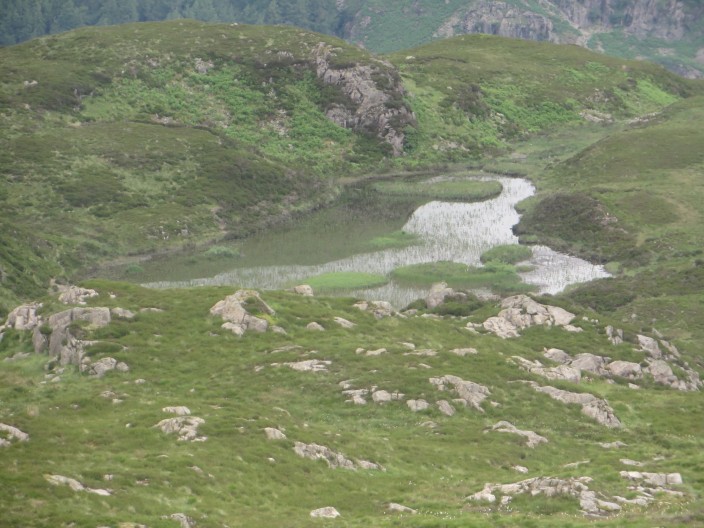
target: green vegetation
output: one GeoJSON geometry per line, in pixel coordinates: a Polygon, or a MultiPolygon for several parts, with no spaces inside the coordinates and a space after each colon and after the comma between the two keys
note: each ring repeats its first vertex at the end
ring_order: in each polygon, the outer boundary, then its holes
{"type": "Polygon", "coordinates": [[[446,180],[408,181],[381,181],[373,185],[374,190],[384,194],[407,197],[416,197],[437,200],[455,200],[471,202],[485,200],[499,195],[503,189],[498,181],[478,181],[454,178],[446,180]]]}
{"type": "Polygon", "coordinates": [[[404,232],[399,230],[394,232],[372,238],[369,242],[369,248],[375,251],[387,249],[402,248],[416,244],[418,241],[418,236],[404,232]]]}
{"type": "Polygon", "coordinates": [[[482,263],[486,264],[490,262],[496,262],[506,264],[513,264],[530,259],[532,255],[532,251],[530,247],[518,245],[504,245],[500,246],[497,246],[486,251],[481,255],[480,259],[482,263]]]}
{"type": "Polygon", "coordinates": [[[530,291],[533,287],[522,282],[514,266],[494,261],[488,263],[482,267],[474,267],[459,263],[444,261],[412,265],[396,268],[391,275],[394,280],[409,284],[430,286],[435,283],[444,282],[453,288],[468,289],[488,289],[497,294],[506,295],[522,292],[530,291]]]}
{"type": "Polygon", "coordinates": [[[382,275],[369,273],[353,272],[331,272],[307,278],[303,281],[312,287],[314,291],[329,292],[336,290],[348,290],[374,288],[386,284],[389,280],[382,275]]]}
{"type": "MultiPolygon", "coordinates": [[[[95,281],[85,284],[101,292],[89,305],[127,308],[139,314],[134,320],[117,320],[85,337],[103,341],[92,349],[94,358],[108,354],[130,365],[130,373],[112,372],[97,380],[68,367],[57,382],[44,383],[46,355],[0,363],[0,420],[30,434],[30,441],[0,449],[0,501],[5,525],[30,527],[50,525],[113,526],[131,522],[166,528],[179,524],[163,517],[181,511],[202,526],[311,525],[310,510],[333,505],[342,515],[335,523],[351,527],[384,526],[498,526],[648,527],[698,524],[701,520],[704,423],[694,418],[704,411],[703,395],[645,386],[641,391],[630,390],[624,380],[610,385],[598,377],[569,390],[587,391],[608,400],[625,427],[616,431],[600,426],[573,406],[561,404],[513,379],[545,380],[520,370],[506,359],[513,355],[542,360],[543,346],[559,347],[574,355],[587,351],[631,361],[638,357],[631,342],[614,348],[600,332],[601,324],[578,335],[547,327],[530,329],[521,339],[505,340],[464,330],[467,319],[377,318],[353,308],[351,299],[298,296],[287,292],[265,292],[262,297],[277,311],[271,322],[285,328],[289,336],[269,332],[238,337],[221,328],[222,320],[207,313],[211,305],[233,292],[228,288],[157,291],[111,282],[95,281]],[[596,521],[584,517],[575,498],[517,497],[510,510],[465,499],[489,482],[509,483],[536,476],[592,477],[589,488],[605,496],[633,497],[619,473],[622,457],[645,462],[647,471],[682,473],[684,497],[660,496],[650,507],[624,506],[623,513],[596,521]],[[454,417],[443,416],[435,407],[413,414],[403,401],[355,406],[347,402],[338,382],[351,379],[354,389],[376,387],[429,401],[454,398],[452,391],[439,392],[427,379],[450,374],[487,386],[491,393],[481,412],[459,406],[454,417]],[[329,469],[325,462],[299,458],[292,449],[297,441],[326,446],[351,458],[381,463],[386,471],[329,469]],[[183,404],[206,422],[198,428],[205,442],[181,442],[153,427],[161,420],[174,417],[161,408],[183,404]],[[549,442],[531,450],[518,435],[486,432],[501,419],[545,436],[549,442]],[[90,487],[114,491],[108,498],[51,485],[44,479],[46,474],[65,475],[90,487]],[[296,372],[282,364],[308,359],[331,360],[327,373],[296,372]],[[385,505],[391,500],[419,510],[417,516],[388,514],[385,505]],[[400,341],[438,352],[434,357],[413,357],[400,341]],[[286,440],[266,441],[264,427],[275,427],[285,432],[286,440]],[[357,347],[389,350],[379,358],[354,354],[357,347]],[[332,321],[335,315],[357,323],[355,329],[343,329],[332,321]],[[620,440],[628,447],[607,451],[597,443],[620,440]],[[475,347],[479,354],[459,358],[451,349],[475,347]],[[312,333],[304,327],[315,319],[327,330],[312,333]],[[584,459],[591,461],[574,469],[564,466],[584,459]],[[516,464],[529,468],[527,476],[514,471],[516,464]],[[163,312],[138,312],[143,307],[159,307],[163,312]],[[32,509],[17,499],[32,496],[32,509]],[[434,429],[418,425],[432,420],[434,429]]],[[[11,333],[0,344],[2,359],[30,346],[31,333],[11,333]]],[[[477,323],[499,310],[491,302],[469,317],[477,323]]],[[[578,319],[596,317],[593,312],[577,311],[578,319]]],[[[626,323],[627,336],[635,329],[626,323]]]]}

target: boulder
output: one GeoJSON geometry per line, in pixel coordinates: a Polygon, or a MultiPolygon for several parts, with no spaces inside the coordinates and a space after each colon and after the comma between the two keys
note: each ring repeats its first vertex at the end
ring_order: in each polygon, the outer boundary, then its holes
{"type": "Polygon", "coordinates": [[[614,345],[617,345],[623,343],[623,330],[619,329],[615,329],[614,327],[609,325],[605,329],[608,340],[614,345]]]}
{"type": "Polygon", "coordinates": [[[650,337],[641,335],[637,335],[637,340],[640,347],[640,350],[646,353],[651,357],[655,359],[658,359],[662,358],[662,352],[656,340],[650,337]]]}
{"type": "Polygon", "coordinates": [[[57,286],[59,293],[59,301],[65,304],[78,304],[82,305],[86,304],[87,299],[99,296],[97,291],[72,285],[59,285],[57,286]]]}
{"type": "Polygon", "coordinates": [[[458,292],[451,288],[449,288],[445,282],[433,284],[428,294],[425,299],[426,305],[428,309],[433,309],[443,304],[448,298],[455,299],[466,299],[466,294],[458,292]]]}
{"type": "Polygon", "coordinates": [[[333,507],[325,507],[314,510],[310,512],[310,517],[315,518],[319,518],[334,519],[342,515],[333,507]]]}
{"type": "Polygon", "coordinates": [[[194,519],[188,516],[183,513],[175,513],[168,516],[168,520],[169,519],[176,521],[180,524],[180,528],[195,528],[197,525],[194,519]]]}
{"type": "Polygon", "coordinates": [[[187,441],[196,442],[205,441],[207,437],[198,436],[198,427],[206,422],[203,419],[195,416],[181,416],[162,420],[154,426],[168,434],[178,434],[178,441],[187,441]]]}
{"type": "Polygon", "coordinates": [[[191,412],[189,408],[185,406],[170,406],[162,408],[162,412],[173,414],[180,416],[187,416],[191,414],[191,412]]]}
{"type": "Polygon", "coordinates": [[[75,307],[51,315],[48,319],[48,324],[51,329],[54,330],[66,327],[73,322],[80,321],[88,322],[89,327],[96,328],[101,328],[108,325],[111,321],[111,316],[110,309],[104,307],[86,308],[75,307]]]}
{"type": "Polygon", "coordinates": [[[115,317],[125,319],[132,319],[137,316],[135,313],[127,309],[117,307],[110,310],[112,316],[115,317]]]}
{"type": "Polygon", "coordinates": [[[609,372],[605,368],[609,358],[604,357],[589,353],[583,353],[577,355],[570,363],[571,367],[597,375],[601,376],[606,374],[609,372]]]}
{"type": "Polygon", "coordinates": [[[485,330],[494,334],[503,339],[519,337],[518,328],[511,322],[501,317],[490,317],[482,325],[485,330]]]}
{"type": "Polygon", "coordinates": [[[23,432],[19,429],[15,427],[6,424],[0,423],[0,447],[6,447],[10,445],[14,442],[25,442],[29,440],[29,435],[23,432]]]}
{"type": "Polygon", "coordinates": [[[486,330],[493,333],[502,338],[517,337],[520,330],[536,325],[557,326],[565,328],[571,331],[582,331],[576,327],[571,327],[570,324],[575,315],[559,307],[544,305],[525,295],[518,295],[503,299],[501,303],[502,309],[497,316],[487,319],[483,325],[486,330]]]}
{"type": "Polygon", "coordinates": [[[213,305],[210,310],[210,315],[219,315],[225,323],[223,327],[231,331],[237,335],[242,335],[249,330],[262,333],[267,331],[269,323],[266,319],[255,316],[249,313],[248,309],[254,309],[267,315],[271,316],[275,315],[275,311],[263,300],[258,292],[254,290],[238,290],[238,291],[213,305]]]}
{"type": "Polygon", "coordinates": [[[314,291],[313,289],[310,285],[304,284],[301,285],[293,286],[292,291],[295,293],[303,296],[307,296],[311,297],[314,296],[314,291]]]}
{"type": "Polygon", "coordinates": [[[354,308],[372,313],[376,319],[380,319],[395,315],[396,313],[391,304],[385,301],[359,301],[353,305],[354,308]]]}
{"type": "Polygon", "coordinates": [[[456,412],[454,408],[448,401],[444,400],[440,400],[435,403],[438,407],[439,411],[447,416],[453,416],[456,412]]]}
{"type": "Polygon", "coordinates": [[[416,400],[407,400],[407,405],[411,411],[416,412],[427,410],[429,406],[428,402],[422,399],[416,400]]]}
{"type": "Polygon", "coordinates": [[[324,460],[331,469],[341,468],[351,470],[357,469],[355,463],[351,460],[347,458],[342,454],[331,450],[328,447],[316,444],[307,444],[296,441],[294,447],[294,451],[298,456],[312,460],[324,460]]]}
{"type": "Polygon", "coordinates": [[[333,363],[327,360],[320,360],[314,359],[312,360],[305,360],[297,362],[292,362],[284,363],[284,365],[294,370],[305,372],[327,372],[327,367],[333,363]]]}
{"type": "Polygon", "coordinates": [[[117,360],[111,357],[105,357],[95,362],[87,363],[81,365],[81,370],[89,375],[98,377],[99,378],[103,377],[106,373],[115,370],[118,363],[117,360]]]}
{"type": "Polygon", "coordinates": [[[283,440],[287,438],[285,434],[281,430],[274,428],[268,427],[264,429],[266,436],[268,440],[283,440]]]}
{"type": "Polygon", "coordinates": [[[518,356],[513,356],[512,359],[517,362],[520,368],[524,370],[541,376],[551,380],[561,380],[579,383],[581,379],[581,373],[579,369],[569,365],[560,365],[556,367],[545,367],[538,361],[530,361],[518,356]]]}
{"type": "Polygon", "coordinates": [[[610,428],[616,428],[621,427],[621,424],[606,400],[600,399],[593,395],[588,393],[576,393],[563,390],[548,386],[540,386],[533,382],[527,382],[537,391],[546,394],[552,398],[563,403],[570,404],[579,404],[582,408],[582,413],[588,416],[596,421],[600,424],[610,428]]]}
{"type": "Polygon", "coordinates": [[[477,348],[473,348],[469,347],[471,348],[456,348],[451,350],[450,352],[458,356],[463,357],[467,356],[468,355],[474,355],[478,354],[477,348]]]}
{"type": "Polygon", "coordinates": [[[348,320],[341,317],[339,317],[335,316],[333,320],[339,325],[344,328],[349,329],[353,328],[357,325],[356,324],[348,320]]]}
{"type": "Polygon", "coordinates": [[[394,513],[401,513],[416,514],[418,511],[411,508],[397,503],[388,503],[387,507],[387,511],[394,513]]]}
{"type": "Polygon", "coordinates": [[[372,393],[372,400],[376,403],[384,403],[392,401],[392,395],[388,391],[384,390],[379,390],[372,393]]]}
{"type": "Polygon", "coordinates": [[[74,479],[60,475],[50,475],[44,475],[45,479],[51,484],[57,486],[64,485],[69,487],[73,491],[78,492],[82,491],[102,496],[110,496],[112,492],[109,490],[88,488],[78,481],[74,479]]]}
{"type": "Polygon", "coordinates": [[[549,349],[544,349],[544,357],[551,360],[561,364],[568,364],[572,361],[572,357],[564,351],[560,349],[553,348],[549,349]]]}
{"type": "Polygon", "coordinates": [[[643,374],[642,371],[641,366],[637,363],[625,361],[614,361],[605,366],[612,375],[629,379],[641,379],[643,374]]]}
{"type": "Polygon", "coordinates": [[[549,442],[546,438],[532,431],[518,429],[511,423],[507,421],[500,421],[492,426],[492,431],[514,434],[524,437],[527,441],[527,446],[530,448],[534,448],[539,444],[549,442]]]}
{"type": "Polygon", "coordinates": [[[439,378],[429,378],[430,383],[436,386],[440,390],[446,390],[450,388],[455,391],[459,397],[458,401],[464,405],[468,405],[483,413],[483,409],[481,408],[481,404],[490,394],[489,389],[482,385],[469,381],[464,380],[455,375],[446,375],[439,378]]]}
{"type": "Polygon", "coordinates": [[[310,322],[306,327],[307,330],[316,331],[325,331],[325,329],[323,326],[316,322],[310,322]]]}
{"type": "Polygon", "coordinates": [[[19,306],[12,310],[8,315],[5,325],[8,328],[13,328],[16,330],[32,330],[39,327],[41,324],[41,317],[37,315],[37,311],[44,306],[40,303],[31,303],[19,306]]]}
{"type": "Polygon", "coordinates": [[[650,362],[648,366],[645,370],[645,372],[650,374],[656,383],[677,388],[679,384],[679,379],[674,374],[668,363],[662,360],[655,360],[650,362]]]}

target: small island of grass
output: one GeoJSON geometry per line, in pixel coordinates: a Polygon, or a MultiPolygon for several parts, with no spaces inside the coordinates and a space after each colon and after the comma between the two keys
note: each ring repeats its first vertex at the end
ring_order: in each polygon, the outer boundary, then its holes
{"type": "Polygon", "coordinates": [[[387,283],[388,279],[382,275],[369,273],[355,272],[329,272],[308,278],[302,281],[309,285],[317,292],[328,292],[338,290],[348,290],[372,288],[381,286],[387,283]]]}
{"type": "Polygon", "coordinates": [[[486,264],[490,262],[496,262],[504,264],[513,264],[530,259],[532,255],[532,251],[530,247],[522,245],[512,244],[514,245],[504,245],[496,246],[486,251],[481,255],[480,259],[483,264],[486,264]]]}
{"type": "Polygon", "coordinates": [[[533,290],[533,286],[523,283],[514,266],[491,261],[485,267],[474,267],[455,262],[441,261],[413,265],[396,268],[391,274],[392,278],[400,283],[427,286],[440,282],[445,282],[452,288],[469,290],[486,288],[497,294],[506,295],[533,290]]]}
{"type": "Polygon", "coordinates": [[[496,197],[502,192],[503,187],[499,181],[481,181],[469,179],[453,179],[438,181],[415,181],[403,180],[378,182],[373,185],[374,189],[380,193],[395,196],[424,198],[432,200],[440,200],[463,201],[469,202],[480,201],[496,197]]]}

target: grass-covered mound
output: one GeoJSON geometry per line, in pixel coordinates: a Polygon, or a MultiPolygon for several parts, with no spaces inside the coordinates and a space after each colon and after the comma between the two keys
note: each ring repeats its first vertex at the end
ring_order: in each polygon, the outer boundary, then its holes
{"type": "Polygon", "coordinates": [[[399,230],[383,235],[375,237],[368,241],[369,248],[375,251],[379,250],[401,248],[416,244],[418,241],[418,236],[399,230]]]}
{"type": "Polygon", "coordinates": [[[502,294],[508,294],[529,291],[534,288],[530,285],[523,283],[514,266],[493,261],[482,267],[474,267],[454,262],[440,261],[406,266],[394,269],[391,274],[392,278],[397,281],[409,284],[426,286],[445,281],[451,288],[468,289],[489,289],[495,293],[502,294]]]}
{"type": "Polygon", "coordinates": [[[414,180],[398,181],[382,181],[374,184],[373,189],[381,193],[398,196],[438,200],[451,200],[472,202],[484,200],[498,196],[502,190],[502,184],[497,181],[479,181],[457,178],[446,180],[437,180],[423,181],[414,180]]]}
{"type": "Polygon", "coordinates": [[[480,259],[482,263],[486,264],[490,262],[496,262],[506,264],[515,264],[530,259],[532,255],[532,251],[530,247],[518,245],[501,245],[492,248],[486,251],[481,255],[480,259]]]}
{"type": "Polygon", "coordinates": [[[314,291],[327,292],[338,290],[348,290],[370,288],[381,286],[387,283],[388,279],[382,275],[370,273],[354,272],[330,272],[307,278],[303,281],[312,287],[314,291]]]}

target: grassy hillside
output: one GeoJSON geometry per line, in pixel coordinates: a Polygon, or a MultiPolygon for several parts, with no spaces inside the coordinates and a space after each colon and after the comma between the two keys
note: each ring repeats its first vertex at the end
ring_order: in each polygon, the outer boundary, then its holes
{"type": "MultiPolygon", "coordinates": [[[[110,372],[100,379],[76,372],[73,367],[46,373],[42,354],[0,363],[0,421],[30,434],[29,440],[0,448],[0,503],[7,526],[127,526],[131,523],[168,528],[179,523],[165,517],[182,512],[200,527],[269,525],[302,526],[334,524],[310,519],[309,511],[331,505],[342,514],[335,526],[688,526],[703,522],[702,422],[691,418],[704,412],[702,393],[684,393],[639,380],[640,390],[629,388],[624,378],[611,385],[603,377],[586,375],[581,384],[552,382],[519,369],[511,356],[543,360],[543,347],[560,347],[572,355],[584,352],[640,362],[631,342],[616,347],[608,343],[602,328],[613,320],[593,321],[595,313],[577,311],[580,334],[542,327],[527,329],[522,338],[507,340],[466,330],[467,318],[377,318],[352,307],[352,299],[308,298],[281,292],[266,292],[263,297],[277,313],[265,318],[287,330],[288,336],[270,332],[237,338],[221,327],[221,318],[208,315],[209,308],[233,290],[205,288],[189,291],[152,291],[119,283],[91,282],[101,294],[88,305],[127,308],[138,314],[134,319],[116,319],[100,330],[83,329],[83,338],[101,341],[87,350],[93,360],[109,355],[130,365],[127,373],[110,372]],[[683,496],[660,493],[649,506],[623,505],[623,511],[595,521],[582,515],[577,498],[517,495],[508,507],[466,499],[489,483],[511,483],[538,476],[593,478],[588,486],[602,499],[637,497],[619,471],[681,472],[684,484],[672,487],[683,496]],[[560,403],[516,380],[528,380],[607,398],[624,427],[611,430],[580,413],[579,406],[560,403]],[[453,391],[439,392],[428,379],[449,374],[486,386],[491,393],[478,410],[455,403],[453,391]],[[204,442],[180,441],[154,427],[159,421],[176,416],[161,410],[168,406],[186,406],[203,421],[198,430],[204,442]],[[350,458],[379,463],[385,470],[329,468],[325,461],[304,459],[294,453],[295,441],[323,445],[350,458]],[[348,380],[351,388],[403,392],[402,402],[352,404],[339,383],[348,380]],[[522,436],[489,431],[501,419],[544,436],[548,441],[530,449],[522,436]],[[49,484],[47,474],[74,478],[88,488],[110,490],[108,497],[49,484]],[[330,361],[325,372],[297,372],[284,364],[304,360],[330,361]],[[412,413],[404,400],[425,399],[432,404],[428,410],[412,413]],[[457,411],[453,417],[438,412],[435,400],[451,400],[457,411]],[[388,513],[390,501],[418,510],[416,515],[388,513]],[[286,434],[285,440],[266,440],[264,428],[275,427],[286,434]],[[339,326],[332,317],[342,317],[356,324],[351,330],[339,326]],[[618,441],[628,446],[607,450],[598,443],[618,441]],[[366,350],[388,349],[379,356],[354,352],[359,347],[366,350]],[[320,333],[305,328],[311,320],[327,328],[320,333]],[[463,357],[451,351],[470,347],[477,350],[463,357]],[[621,458],[644,463],[642,468],[628,467],[621,458]]],[[[29,333],[10,331],[0,345],[3,358],[29,347],[29,333]]],[[[468,319],[479,323],[499,309],[489,302],[468,319]]],[[[61,308],[47,298],[46,315],[61,308]]],[[[625,326],[627,340],[634,339],[632,326],[625,326]]]]}

